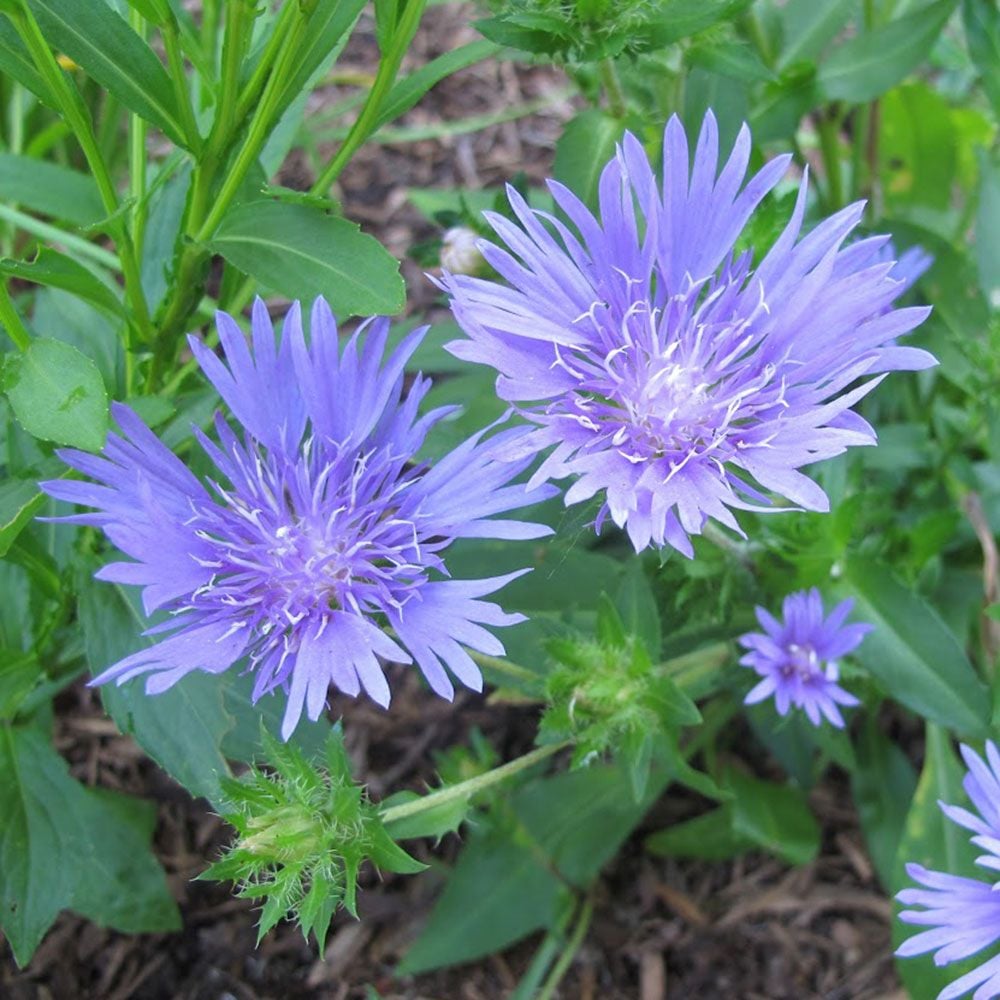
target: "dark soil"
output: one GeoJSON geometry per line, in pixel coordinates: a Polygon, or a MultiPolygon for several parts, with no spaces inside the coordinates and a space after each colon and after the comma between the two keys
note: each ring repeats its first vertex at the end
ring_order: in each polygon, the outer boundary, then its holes
{"type": "MultiPolygon", "coordinates": [[[[106,719],[96,694],[78,685],[57,700],[56,742],[79,780],[147,797],[160,805],[155,845],[183,914],[184,929],[176,934],[128,936],[102,929],[67,912],[61,916],[26,969],[17,971],[6,945],[0,942],[0,997],[11,1000],[167,1000],[279,1000],[283,997],[362,1000],[371,985],[383,999],[494,1000],[508,995],[531,960],[537,938],[476,964],[417,977],[394,978],[393,969],[432,904],[438,885],[431,876],[368,878],[360,898],[361,921],[336,917],[323,961],[292,926],[280,925],[255,949],[255,912],[224,886],[192,881],[227,841],[227,830],[202,801],[192,801],[106,719]]],[[[643,835],[704,808],[691,796],[671,788],[605,872],[597,889],[595,920],[556,996],[565,1000],[708,998],[864,1000],[902,998],[891,963],[889,906],[866,857],[846,781],[834,771],[813,792],[812,804],[824,830],[823,850],[815,863],[793,871],[767,855],[752,854],[730,863],[677,863],[644,854],[643,835]]],[[[449,123],[550,97],[545,109],[479,131],[401,144],[368,145],[344,173],[338,186],[345,212],[404,259],[414,245],[440,235],[407,201],[408,188],[494,185],[521,171],[539,182],[551,168],[554,143],[573,108],[564,76],[552,68],[489,62],[461,72],[437,88],[399,124],[410,127],[449,123]]],[[[432,752],[463,742],[476,725],[506,760],[530,748],[536,728],[534,709],[491,705],[486,698],[463,693],[450,705],[427,694],[412,675],[399,674],[390,712],[365,703],[348,705],[343,723],[356,770],[376,796],[433,780],[432,752]]],[[[409,58],[414,66],[477,36],[469,24],[472,10],[432,7],[409,58]]],[[[404,260],[412,311],[435,313],[435,291],[413,260],[404,260]]],[[[375,58],[370,32],[353,41],[338,68],[370,72],[375,58]]],[[[305,188],[312,182],[309,161],[297,152],[283,169],[282,184],[305,188]]],[[[446,861],[456,855],[461,841],[452,835],[434,850],[446,861]]],[[[347,92],[332,87],[318,93],[315,111],[347,92]]]]}

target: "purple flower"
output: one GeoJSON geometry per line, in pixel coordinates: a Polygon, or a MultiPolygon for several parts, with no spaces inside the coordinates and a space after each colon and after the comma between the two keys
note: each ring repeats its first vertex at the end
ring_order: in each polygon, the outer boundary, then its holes
{"type": "Polygon", "coordinates": [[[884,236],[844,246],[862,216],[863,204],[850,205],[800,237],[808,194],[804,181],[788,226],[763,257],[735,248],[755,208],[787,171],[789,156],[775,158],[743,184],[752,147],[746,126],[719,173],[717,121],[707,114],[689,171],[689,147],[681,123],[672,117],[664,135],[664,179],[658,183],[640,141],[629,133],[601,175],[599,220],[564,186],[550,181],[552,195],[574,229],[555,216],[530,209],[513,188],[507,192],[519,225],[494,213],[486,216],[506,248],[482,242],[482,253],[507,284],[448,273],[441,280],[467,338],[447,345],[457,357],[497,368],[499,396],[520,404],[535,427],[515,452],[554,448],[530,482],[576,476],[565,497],[567,505],[604,494],[597,527],[607,516],[626,529],[636,550],[664,543],[692,556],[691,534],[699,534],[710,517],[742,534],[731,509],[766,511],[783,502],[809,510],[828,510],[828,498],[799,468],[876,440],[872,426],[850,409],[890,371],[922,369],[936,362],[927,352],[893,343],[927,317],[924,306],[885,312],[900,292],[890,264],[870,261],[884,236]]]}
{"type": "Polygon", "coordinates": [[[526,465],[498,463],[489,454],[497,444],[508,443],[524,429],[505,430],[484,441],[480,431],[432,466],[414,459],[429,429],[452,408],[416,415],[430,382],[418,376],[404,393],[403,369],[427,328],[410,333],[383,365],[389,320],[367,321],[340,352],[336,322],[322,298],[312,309],[310,346],[305,345],[298,303],[287,314],[279,348],[263,302],[254,304],[252,351],[234,320],[221,312],[216,319],[227,364],[192,337],[190,348],[227,405],[241,433],[217,413],[215,442],[196,429],[197,440],[216,469],[204,484],[125,405],[114,405],[120,434],[111,433],[101,457],[72,450],[59,452],[65,462],[94,481],[49,481],[41,486],[54,497],[96,509],[64,520],[99,527],[131,561],[113,562],[101,569],[98,578],[142,587],[145,611],[168,610],[169,620],[149,630],[159,641],[111,666],[93,682],[123,681],[151,671],[145,687],[150,695],[165,690],[193,670],[221,673],[243,658],[256,675],[253,700],[280,687],[289,693],[281,734],[288,739],[304,710],[313,721],[322,713],[330,685],[354,697],[362,689],[383,707],[391,696],[378,659],[417,663],[437,695],[453,697],[448,671],[469,688],[481,689],[481,674],[463,646],[498,656],[504,647],[484,626],[507,626],[524,619],[482,599],[520,573],[477,580],[449,580],[442,552],[457,538],[531,539],[550,533],[543,525],[492,517],[551,495],[510,482],[526,465]]]}
{"type": "Polygon", "coordinates": [[[787,595],[782,607],[784,622],[779,622],[762,607],[755,608],[758,620],[764,631],[745,634],[739,638],[740,644],[750,651],[741,658],[740,663],[755,670],[763,679],[746,695],[745,704],[755,704],[773,695],[778,713],[785,716],[791,705],[803,709],[814,726],[820,724],[823,716],[840,729],[845,723],[837,705],[856,706],[859,700],[838,685],[839,673],[838,658],[854,650],[873,626],[863,623],[843,624],[854,604],[851,598],[842,601],[825,620],[821,596],[816,588],[787,595]]]}
{"type": "Polygon", "coordinates": [[[890,278],[903,283],[898,295],[905,294],[933,264],[936,258],[920,245],[912,246],[899,255],[891,239],[873,255],[873,261],[881,263],[890,262],[894,265],[889,273],[890,278]]]}
{"type": "MultiPolygon", "coordinates": [[[[901,904],[923,908],[899,913],[901,922],[929,927],[900,944],[896,955],[908,957],[933,951],[935,964],[941,966],[967,958],[1000,940],[1000,882],[987,882],[930,870],[916,864],[907,864],[907,874],[924,888],[905,888],[896,897],[901,904]]],[[[941,808],[950,819],[975,833],[970,842],[987,852],[977,859],[977,864],[994,871],[1000,870],[1000,754],[992,741],[987,741],[985,761],[966,745],[960,748],[968,769],[963,785],[979,816],[963,808],[940,803],[941,808]]],[[[938,1000],[952,1000],[975,989],[974,1000],[989,1000],[1000,995],[1000,957],[999,953],[954,981],[939,994],[938,1000]]]]}

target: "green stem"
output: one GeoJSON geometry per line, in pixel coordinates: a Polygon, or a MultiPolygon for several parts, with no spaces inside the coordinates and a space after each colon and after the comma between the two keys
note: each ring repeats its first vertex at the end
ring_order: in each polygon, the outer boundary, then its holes
{"type": "Polygon", "coordinates": [[[15,308],[8,292],[6,282],[0,280],[0,322],[12,340],[20,351],[26,351],[30,345],[31,339],[29,334],[15,308]]]}
{"type": "Polygon", "coordinates": [[[296,4],[290,3],[282,9],[265,48],[247,83],[240,91],[234,117],[237,122],[243,121],[251,114],[259,99],[274,64],[285,42],[286,37],[294,22],[296,13],[296,4]]]}
{"type": "Polygon", "coordinates": [[[29,215],[0,202],[0,218],[42,239],[62,245],[73,250],[80,255],[88,257],[97,263],[116,272],[122,272],[122,263],[117,256],[98,245],[83,239],[57,227],[41,221],[29,215]]]}
{"type": "Polygon", "coordinates": [[[477,652],[470,649],[469,653],[473,660],[480,665],[499,673],[505,674],[518,680],[533,682],[537,682],[542,679],[539,674],[527,668],[504,659],[477,652]]]}
{"type": "Polygon", "coordinates": [[[161,30],[164,47],[167,57],[168,67],[176,102],[180,112],[182,128],[189,145],[197,156],[202,142],[194,112],[176,23],[171,16],[161,30]]]}
{"type": "MultiPolygon", "coordinates": [[[[146,148],[147,126],[144,118],[133,112],[129,117],[129,172],[130,194],[133,201],[131,225],[133,238],[137,247],[142,247],[146,212],[146,148]]],[[[129,22],[134,31],[144,40],[146,39],[146,27],[142,14],[132,8],[129,13],[129,22]]]]}
{"type": "Polygon", "coordinates": [[[835,108],[826,113],[820,112],[818,120],[818,127],[821,151],[825,168],[829,205],[828,211],[835,212],[844,206],[844,191],[839,136],[840,114],[835,108]]]}
{"type": "Polygon", "coordinates": [[[423,796],[419,799],[386,809],[381,814],[382,823],[392,823],[447,804],[456,801],[468,798],[548,758],[570,745],[570,740],[561,743],[547,745],[536,749],[506,764],[485,773],[423,796]]]}
{"type": "MultiPolygon", "coordinates": [[[[250,3],[246,0],[230,0],[226,6],[222,53],[221,80],[219,101],[207,145],[207,154],[211,156],[220,152],[226,145],[238,120],[235,114],[239,93],[239,78],[249,41],[252,19],[247,16],[250,11],[250,3]]],[[[297,6],[290,2],[289,7],[297,6]]]]}
{"type": "Polygon", "coordinates": [[[593,890],[590,890],[582,906],[573,932],[557,962],[551,971],[538,994],[536,1000],[550,1000],[564,977],[581,946],[588,930],[593,916],[594,907],[593,890]]]}
{"type": "MultiPolygon", "coordinates": [[[[78,93],[70,87],[34,17],[28,8],[22,5],[16,12],[9,15],[28,49],[37,69],[57,99],[62,114],[70,126],[83,151],[98,189],[105,210],[110,218],[115,215],[119,207],[117,195],[107,166],[101,153],[92,125],[78,93]]],[[[154,338],[148,307],[142,287],[139,268],[131,239],[123,224],[118,224],[115,233],[126,291],[134,321],[142,337],[148,341],[154,338]]]]}
{"type": "Polygon", "coordinates": [[[375,79],[361,112],[335,155],[320,175],[310,191],[314,194],[326,195],[354,154],[375,130],[383,101],[389,92],[394,82],[403,57],[423,13],[427,0],[409,0],[395,31],[389,50],[381,59],[375,79]]]}
{"type": "Polygon", "coordinates": [[[614,62],[610,57],[600,61],[599,68],[600,80],[608,102],[608,109],[612,116],[621,119],[626,116],[626,100],[614,62]]]}
{"type": "Polygon", "coordinates": [[[195,243],[202,243],[210,237],[219,224],[265,144],[273,125],[273,112],[287,75],[297,57],[299,45],[307,25],[307,18],[300,15],[297,22],[287,36],[281,53],[275,65],[249,126],[246,138],[225,178],[221,189],[213,201],[211,209],[194,237],[195,243]]]}

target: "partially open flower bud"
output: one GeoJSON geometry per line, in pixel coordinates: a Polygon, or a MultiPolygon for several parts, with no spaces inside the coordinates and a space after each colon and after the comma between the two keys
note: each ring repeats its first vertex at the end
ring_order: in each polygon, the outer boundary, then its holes
{"type": "Polygon", "coordinates": [[[443,269],[454,274],[476,275],[484,273],[486,262],[476,246],[481,236],[471,229],[466,227],[453,227],[445,232],[440,257],[440,262],[443,269]]]}

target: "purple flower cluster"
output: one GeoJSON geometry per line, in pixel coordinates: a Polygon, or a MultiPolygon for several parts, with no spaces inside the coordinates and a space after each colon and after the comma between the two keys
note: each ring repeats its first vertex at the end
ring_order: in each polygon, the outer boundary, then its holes
{"type": "Polygon", "coordinates": [[[673,117],[665,131],[663,181],[658,181],[639,139],[629,133],[600,177],[598,217],[560,183],[549,183],[554,200],[574,229],[557,217],[531,209],[513,188],[508,194],[517,222],[486,213],[502,245],[481,243],[482,253],[507,284],[447,273],[442,282],[467,338],[448,345],[454,355],[498,370],[498,395],[517,404],[536,428],[508,452],[517,455],[552,449],[531,482],[576,477],[565,496],[567,505],[603,494],[598,526],[606,516],[627,531],[636,550],[667,544],[691,557],[690,535],[700,533],[709,517],[740,533],[732,510],[769,511],[779,502],[814,511],[828,510],[827,496],[800,468],[876,440],[872,427],[851,408],[891,371],[923,369],[936,362],[927,352],[895,343],[927,317],[926,307],[889,308],[902,291],[891,262],[878,259],[886,237],[847,242],[862,216],[863,204],[852,204],[802,235],[808,185],[803,181],[788,225],[760,260],[737,245],[755,208],[787,171],[789,157],[776,157],[745,183],[752,141],[745,126],[720,171],[717,121],[707,114],[691,161],[683,126],[673,117]]]}
{"type": "Polygon", "coordinates": [[[739,662],[755,670],[762,679],[746,696],[746,704],[754,704],[773,696],[778,714],[785,715],[792,706],[803,709],[813,725],[819,725],[824,717],[840,729],[845,724],[838,706],[855,706],[859,700],[840,687],[838,659],[855,649],[873,626],[863,623],[844,624],[853,606],[853,599],[843,600],[825,619],[821,595],[815,587],[808,591],[789,594],[783,601],[783,621],[779,621],[763,608],[756,607],[757,618],[764,631],[745,634],[738,640],[748,651],[739,662]]]}
{"type": "MultiPolygon", "coordinates": [[[[908,888],[898,893],[897,898],[904,906],[921,908],[903,910],[898,916],[902,922],[929,928],[905,940],[896,952],[900,957],[909,957],[933,951],[935,964],[941,966],[965,959],[1000,941],[1000,881],[986,881],[929,870],[918,864],[907,864],[907,874],[923,888],[908,888]]],[[[986,744],[986,760],[965,745],[960,749],[968,769],[963,786],[976,811],[941,803],[942,810],[949,819],[972,832],[971,843],[985,852],[976,863],[993,872],[1000,871],[1000,753],[993,741],[986,744]]],[[[939,993],[938,1000],[954,1000],[975,989],[974,1000],[992,1000],[1000,995],[1000,953],[960,977],[939,993]]]]}
{"type": "Polygon", "coordinates": [[[504,647],[484,626],[508,626],[523,619],[483,599],[519,574],[476,580],[449,580],[442,552],[457,538],[530,539],[550,533],[543,525],[494,517],[549,496],[552,488],[527,489],[511,482],[527,464],[497,462],[490,453],[523,434],[515,427],[485,439],[477,433],[431,467],[414,459],[429,429],[447,413],[443,408],[417,416],[430,381],[418,376],[404,393],[403,369],[426,330],[412,332],[383,365],[389,321],[368,322],[340,349],[335,321],[322,298],[312,308],[310,344],[306,344],[297,304],[286,317],[279,348],[263,302],[254,307],[252,350],[231,316],[218,314],[218,328],[227,364],[193,337],[190,347],[242,430],[239,434],[217,414],[214,440],[196,429],[197,440],[216,470],[204,484],[124,404],[113,407],[120,432],[110,434],[101,457],[73,450],[59,452],[66,463],[94,481],[55,480],[41,484],[52,497],[95,508],[64,520],[99,527],[131,561],[109,563],[98,578],[142,587],[145,612],[168,611],[169,619],[148,631],[159,641],[111,666],[94,682],[123,681],[148,672],[147,693],[162,692],[194,669],[220,674],[244,657],[255,674],[254,700],[281,687],[289,692],[282,734],[290,736],[304,709],[314,721],[324,709],[330,684],[353,697],[362,690],[383,706],[391,697],[378,657],[407,664],[415,660],[435,692],[448,699],[454,694],[449,672],[466,686],[481,689],[480,672],[464,647],[500,656],[504,647]]]}

